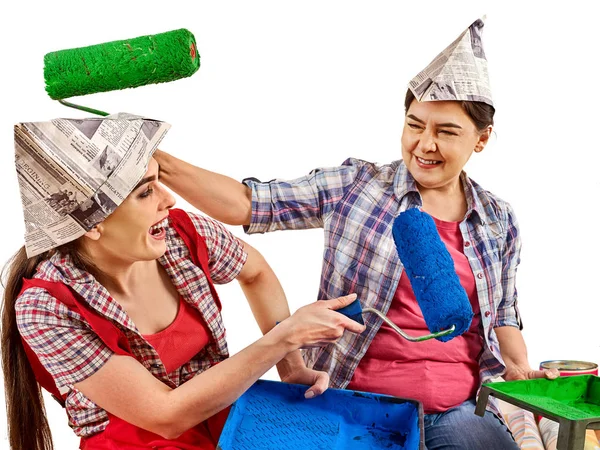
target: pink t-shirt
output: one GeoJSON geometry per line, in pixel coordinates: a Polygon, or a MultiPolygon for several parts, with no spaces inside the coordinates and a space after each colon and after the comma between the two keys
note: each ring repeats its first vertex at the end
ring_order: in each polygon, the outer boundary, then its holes
{"type": "MultiPolygon", "coordinates": [[[[468,261],[463,252],[463,241],[458,222],[445,222],[434,218],[440,236],[452,258],[461,283],[469,298],[475,315],[467,332],[444,343],[434,339],[421,342],[411,342],[403,339],[384,322],[359,364],[348,387],[349,389],[379,393],[422,401],[425,414],[445,411],[475,396],[479,385],[479,360],[483,343],[480,331],[481,317],[474,277],[468,261]]],[[[398,287],[387,315],[393,322],[410,335],[430,334],[406,274],[403,271],[398,287]]]]}

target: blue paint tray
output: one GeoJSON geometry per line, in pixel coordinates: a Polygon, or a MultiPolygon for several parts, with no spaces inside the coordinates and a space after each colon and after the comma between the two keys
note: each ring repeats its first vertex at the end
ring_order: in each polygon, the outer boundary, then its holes
{"type": "Polygon", "coordinates": [[[233,404],[217,447],[221,450],[314,449],[343,450],[366,449],[425,450],[423,432],[423,410],[420,402],[391,396],[347,390],[329,389],[321,396],[311,399],[303,398],[308,386],[271,381],[259,380],[233,404]]]}

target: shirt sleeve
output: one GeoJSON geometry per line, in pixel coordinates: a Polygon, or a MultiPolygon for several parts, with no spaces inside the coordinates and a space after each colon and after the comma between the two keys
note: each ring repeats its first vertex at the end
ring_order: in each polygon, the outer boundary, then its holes
{"type": "Polygon", "coordinates": [[[354,159],[348,159],[340,167],[323,168],[315,169],[305,176],[290,181],[274,180],[265,183],[253,178],[246,179],[242,182],[252,189],[252,209],[251,224],[244,229],[248,234],[288,229],[304,229],[319,228],[323,226],[323,219],[335,206],[338,201],[343,198],[348,189],[355,180],[361,166],[364,162],[354,159]]]}
{"type": "Polygon", "coordinates": [[[518,297],[516,285],[516,277],[517,267],[520,262],[521,240],[517,222],[512,208],[508,205],[507,224],[507,233],[502,255],[502,271],[501,280],[503,291],[503,297],[498,306],[495,325],[496,327],[505,326],[511,326],[522,329],[523,327],[517,304],[518,297]]]}
{"type": "Polygon", "coordinates": [[[242,241],[235,236],[222,224],[208,217],[192,213],[188,213],[197,231],[204,239],[207,245],[208,253],[210,277],[215,284],[225,284],[230,282],[236,278],[242,269],[247,259],[247,254],[244,249],[242,241]]]}
{"type": "Polygon", "coordinates": [[[70,310],[45,290],[41,288],[30,288],[23,292],[17,300],[15,305],[17,324],[21,336],[37,356],[40,362],[53,378],[56,385],[63,392],[70,390],[73,385],[86,379],[95,373],[106,363],[113,353],[89,327],[76,312],[70,310]]]}

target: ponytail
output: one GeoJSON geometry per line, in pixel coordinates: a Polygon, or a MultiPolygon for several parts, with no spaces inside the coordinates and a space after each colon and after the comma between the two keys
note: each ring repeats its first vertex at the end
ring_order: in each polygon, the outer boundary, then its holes
{"type": "Polygon", "coordinates": [[[13,450],[53,450],[51,434],[45,410],[42,394],[26,355],[17,326],[15,307],[16,300],[22,288],[22,278],[32,278],[39,263],[48,257],[48,252],[28,259],[23,246],[12,258],[2,271],[2,277],[4,289],[4,298],[1,317],[2,327],[0,343],[1,347],[6,401],[9,447],[13,450]]]}
{"type": "Polygon", "coordinates": [[[4,289],[4,297],[1,316],[2,326],[0,342],[5,389],[9,443],[11,450],[53,450],[51,434],[46,415],[41,389],[36,379],[26,354],[17,325],[15,303],[22,289],[23,279],[33,278],[38,265],[43,261],[49,259],[54,253],[58,253],[63,257],[69,257],[74,266],[81,270],[96,274],[102,273],[95,265],[92,260],[82,249],[81,241],[78,239],[31,258],[27,258],[25,247],[21,248],[3,268],[1,278],[4,289]]]}

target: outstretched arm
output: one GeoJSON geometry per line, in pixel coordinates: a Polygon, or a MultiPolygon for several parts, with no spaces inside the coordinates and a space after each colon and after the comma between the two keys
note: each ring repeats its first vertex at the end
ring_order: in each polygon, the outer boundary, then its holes
{"type": "Polygon", "coordinates": [[[251,217],[251,191],[249,187],[229,177],[197,167],[160,150],[156,150],[154,156],[160,167],[160,178],[161,182],[178,194],[197,209],[214,218],[224,223],[232,225],[249,225],[251,217]]]}
{"type": "Polygon", "coordinates": [[[352,302],[356,296],[348,296],[337,299],[316,302],[301,308],[292,316],[278,325],[257,341],[230,358],[221,362],[176,388],[172,389],[158,380],[138,361],[128,356],[113,355],[97,372],[75,385],[78,390],[102,408],[128,422],[169,439],[175,439],[184,432],[230,405],[262,375],[285,356],[303,346],[317,346],[335,342],[346,329],[357,332],[363,332],[363,326],[334,311],[352,302]]]}
{"type": "MultiPolygon", "coordinates": [[[[277,277],[262,255],[250,245],[244,242],[244,249],[248,256],[245,264],[237,279],[243,290],[256,320],[263,334],[267,333],[278,323],[290,316],[288,304],[284,291],[277,277]]],[[[299,350],[290,353],[277,364],[277,368],[282,381],[292,383],[305,384],[311,386],[304,395],[309,398],[322,394],[328,388],[329,377],[326,372],[312,370],[307,368],[299,350]]]]}

